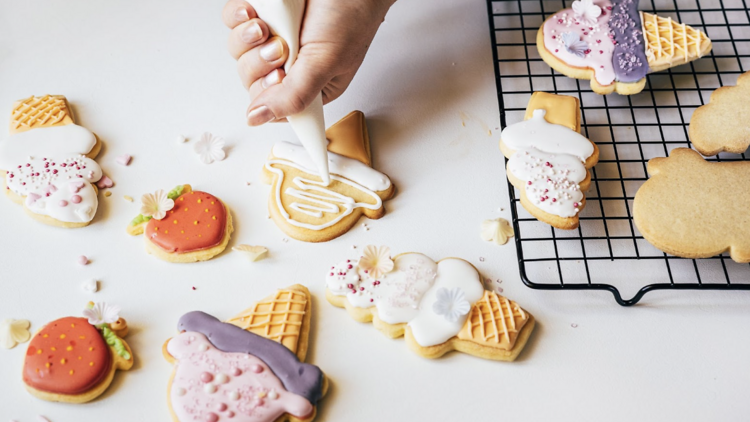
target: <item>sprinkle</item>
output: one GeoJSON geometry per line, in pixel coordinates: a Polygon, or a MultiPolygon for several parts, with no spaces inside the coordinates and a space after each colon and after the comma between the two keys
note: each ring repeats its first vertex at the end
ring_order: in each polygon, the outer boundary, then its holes
{"type": "Polygon", "coordinates": [[[88,258],[84,255],[82,255],[77,258],[77,260],[78,264],[84,266],[88,264],[89,262],[88,258]]]}
{"type": "Polygon", "coordinates": [[[130,163],[132,158],[131,156],[127,154],[123,154],[123,155],[118,156],[115,161],[119,164],[124,166],[128,166],[130,163]]]}
{"type": "Polygon", "coordinates": [[[192,290],[196,290],[196,287],[194,286],[192,286],[192,290]]]}
{"type": "Polygon", "coordinates": [[[134,201],[132,197],[127,195],[125,195],[124,194],[123,199],[129,202],[133,202],[134,201]]]}
{"type": "Polygon", "coordinates": [[[187,142],[187,138],[186,137],[182,135],[178,135],[176,139],[177,143],[183,143],[187,142]]]}
{"type": "Polygon", "coordinates": [[[571,323],[571,327],[573,328],[577,328],[578,326],[578,324],[576,323],[571,323]]]}
{"type": "Polygon", "coordinates": [[[485,258],[484,257],[480,257],[479,260],[480,262],[484,262],[485,260],[485,258]]]}
{"type": "Polygon", "coordinates": [[[104,194],[105,197],[110,197],[112,195],[111,191],[105,191],[104,194]]]}

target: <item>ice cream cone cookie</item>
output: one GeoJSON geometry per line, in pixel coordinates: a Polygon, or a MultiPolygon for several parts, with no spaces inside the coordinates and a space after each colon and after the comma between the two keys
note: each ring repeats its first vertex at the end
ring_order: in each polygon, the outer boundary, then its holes
{"type": "Polygon", "coordinates": [[[144,235],[147,252],[163,260],[178,263],[187,263],[209,260],[224,251],[230,239],[233,228],[231,215],[228,208],[220,199],[206,192],[193,191],[190,185],[178,185],[171,192],[158,191],[153,194],[143,195],[141,213],[126,227],[130,235],[144,235]]]}
{"type": "Polygon", "coordinates": [[[13,201],[23,206],[26,213],[36,220],[49,225],[67,228],[77,228],[86,226],[93,220],[98,207],[97,188],[96,184],[103,176],[102,169],[94,160],[101,149],[101,141],[89,130],[76,124],[65,97],[47,95],[42,97],[31,97],[14,103],[9,127],[10,137],[0,142],[0,176],[4,180],[5,193],[13,201]]]}
{"type": "Polygon", "coordinates": [[[318,401],[326,394],[328,380],[318,367],[304,362],[308,346],[311,315],[311,297],[307,288],[299,284],[278,291],[227,322],[223,322],[208,314],[198,311],[187,313],[180,318],[178,325],[179,334],[166,342],[163,349],[165,358],[176,365],[168,386],[168,401],[173,420],[177,422],[209,421],[258,422],[309,422],[315,418],[318,401]]]}
{"type": "Polygon", "coordinates": [[[516,303],[485,289],[478,271],[469,262],[455,258],[447,258],[436,262],[421,253],[403,253],[391,259],[389,247],[367,246],[358,260],[345,260],[331,267],[326,273],[326,299],[335,306],[345,308],[351,317],[360,322],[370,322],[388,337],[393,338],[404,336],[410,349],[423,357],[436,358],[454,350],[491,360],[514,361],[523,349],[535,325],[533,316],[519,307],[516,303]]]}
{"type": "Polygon", "coordinates": [[[644,88],[647,74],[678,66],[705,56],[712,50],[711,40],[703,32],[669,18],[638,11],[638,0],[575,0],[570,9],[564,9],[548,18],[539,29],[537,36],[537,45],[541,58],[555,70],[569,77],[590,80],[592,90],[600,95],[615,92],[624,95],[636,94],[644,88]]]}
{"type": "Polygon", "coordinates": [[[35,334],[27,349],[23,370],[23,380],[27,390],[33,395],[47,401],[74,403],[84,403],[95,399],[106,391],[113,380],[116,370],[128,370],[132,367],[134,360],[131,349],[121,337],[127,334],[127,323],[119,315],[119,308],[101,303],[89,303],[83,317],[66,317],[50,322],[35,334]]]}
{"type": "Polygon", "coordinates": [[[579,214],[586,204],[584,192],[589,189],[591,180],[590,170],[599,160],[599,150],[595,144],[580,134],[580,116],[578,98],[540,92],[534,92],[527,107],[524,121],[508,126],[501,133],[500,149],[508,160],[506,173],[510,182],[520,191],[522,206],[538,220],[560,229],[576,229],[579,224],[579,214]]]}
{"type": "Polygon", "coordinates": [[[372,168],[369,139],[364,114],[355,110],[328,129],[326,133],[329,141],[328,155],[331,184],[326,186],[317,173],[316,167],[312,162],[303,147],[285,142],[276,143],[263,169],[262,177],[265,183],[272,184],[269,200],[269,212],[275,223],[288,235],[296,239],[309,242],[324,242],[335,238],[347,232],[359,219],[361,215],[376,220],[385,214],[384,201],[394,196],[395,188],[388,177],[372,168]]]}

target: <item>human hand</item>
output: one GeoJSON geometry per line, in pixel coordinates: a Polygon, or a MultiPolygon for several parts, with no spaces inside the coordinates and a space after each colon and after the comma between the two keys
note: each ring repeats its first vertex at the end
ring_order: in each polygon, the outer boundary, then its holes
{"type": "Polygon", "coordinates": [[[374,37],[388,10],[396,0],[308,0],[300,37],[300,52],[288,75],[282,70],[290,52],[284,40],[271,36],[268,26],[258,17],[253,8],[244,0],[228,0],[222,13],[224,23],[232,30],[229,39],[229,51],[238,62],[238,70],[241,80],[251,97],[247,118],[249,125],[256,126],[302,112],[322,92],[324,104],[337,98],[346,90],[359,68],[374,37]]]}

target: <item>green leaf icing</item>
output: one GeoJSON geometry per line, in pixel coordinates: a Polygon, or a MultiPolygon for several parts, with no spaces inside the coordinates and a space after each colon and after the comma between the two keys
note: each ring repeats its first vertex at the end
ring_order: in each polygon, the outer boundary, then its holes
{"type": "Polygon", "coordinates": [[[178,186],[171,190],[167,195],[169,199],[176,200],[182,193],[184,189],[184,185],[178,185],[178,186]]]}
{"type": "Polygon", "coordinates": [[[105,325],[101,327],[101,331],[106,343],[114,348],[117,354],[128,361],[131,357],[130,353],[127,350],[122,341],[110,328],[105,325]]]}
{"type": "MultiPolygon", "coordinates": [[[[167,194],[168,199],[176,200],[182,193],[184,189],[184,185],[178,185],[167,194]]],[[[140,214],[131,221],[131,226],[135,226],[149,221],[152,217],[140,214]]]]}

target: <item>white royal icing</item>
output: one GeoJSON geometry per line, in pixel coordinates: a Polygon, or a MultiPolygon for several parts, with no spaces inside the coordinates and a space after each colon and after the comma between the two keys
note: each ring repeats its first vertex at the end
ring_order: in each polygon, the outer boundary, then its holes
{"type": "Polygon", "coordinates": [[[382,199],[374,192],[389,189],[391,182],[387,176],[358,161],[328,151],[329,169],[332,179],[356,188],[373,198],[374,204],[357,202],[352,198],[331,190],[321,181],[298,177],[292,179],[296,188],[289,187],[283,193],[307,202],[305,203],[295,202],[289,205],[292,209],[315,218],[321,218],[327,213],[341,213],[337,217],[326,223],[318,224],[310,224],[294,220],[284,208],[281,199],[281,187],[285,176],[282,170],[271,166],[274,164],[287,165],[311,174],[318,174],[315,166],[303,147],[285,142],[279,142],[273,146],[273,158],[266,162],[265,168],[279,177],[274,194],[278,209],[287,222],[295,226],[315,230],[320,230],[334,225],[358,208],[376,210],[382,206],[382,199]]]}
{"type": "Polygon", "coordinates": [[[545,212],[567,218],[575,216],[580,210],[580,203],[584,199],[579,185],[588,175],[584,163],[594,153],[594,146],[587,138],[565,126],[548,123],[544,118],[546,110],[534,110],[532,118],[506,127],[501,134],[502,142],[516,152],[509,158],[508,169],[515,177],[526,182],[524,189],[527,197],[533,204],[545,212]]]}
{"type": "Polygon", "coordinates": [[[394,261],[394,270],[375,279],[359,268],[356,262],[344,261],[331,268],[326,277],[327,288],[335,295],[345,296],[352,305],[362,308],[377,307],[378,317],[385,322],[391,324],[408,323],[416,342],[424,347],[441,344],[459,333],[469,314],[459,316],[456,321],[451,321],[433,311],[434,304],[437,300],[437,291],[444,288],[449,289],[460,288],[469,303],[475,303],[482,297],[484,289],[477,272],[468,262],[453,258],[445,259],[437,263],[425,255],[417,253],[399,255],[394,261]]]}
{"type": "Polygon", "coordinates": [[[96,142],[95,136],[88,130],[76,125],[64,126],[34,129],[14,135],[0,144],[0,168],[7,170],[5,181],[7,189],[25,198],[25,205],[33,213],[49,216],[59,221],[73,223],[92,221],[98,206],[97,192],[92,185],[102,178],[102,169],[95,161],[82,155],[91,151],[96,142]]]}

